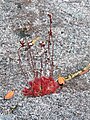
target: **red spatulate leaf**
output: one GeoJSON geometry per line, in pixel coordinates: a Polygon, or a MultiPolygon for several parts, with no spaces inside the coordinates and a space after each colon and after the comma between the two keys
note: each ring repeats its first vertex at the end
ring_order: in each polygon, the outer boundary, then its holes
{"type": "Polygon", "coordinates": [[[42,96],[53,93],[57,92],[57,91],[60,87],[58,83],[51,77],[45,77],[43,76],[39,78],[36,78],[32,81],[31,81],[28,83],[30,87],[28,88],[24,88],[22,91],[23,95],[27,96],[31,96],[35,97],[38,96],[42,96]]]}

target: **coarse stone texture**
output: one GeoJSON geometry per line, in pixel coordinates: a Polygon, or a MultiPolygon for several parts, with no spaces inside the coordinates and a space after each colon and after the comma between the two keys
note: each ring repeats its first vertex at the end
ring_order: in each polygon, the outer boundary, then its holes
{"type": "MultiPolygon", "coordinates": [[[[28,38],[32,39],[36,36],[40,36],[42,40],[47,39],[49,27],[49,20],[47,16],[48,12],[52,14],[53,23],[52,28],[53,34],[53,38],[55,42],[55,62],[61,70],[61,75],[66,76],[69,74],[81,69],[90,63],[90,0],[30,0],[0,0],[0,120],[89,120],[90,118],[90,72],[86,73],[86,74],[68,81],[63,88],[60,93],[48,95],[41,97],[31,98],[33,97],[24,97],[21,93],[22,88],[26,85],[25,79],[20,69],[18,62],[18,58],[17,51],[19,47],[19,42],[21,38],[27,36],[27,40],[28,38]],[[8,91],[15,88],[16,89],[14,98],[8,100],[4,100],[3,97],[8,91]],[[24,27],[26,24],[30,24],[30,29],[26,33],[23,37],[18,28],[24,27]],[[16,109],[11,112],[12,108],[16,106],[16,109]]],[[[57,78],[58,74],[58,70],[54,70],[54,78],[57,78]]],[[[30,75],[29,78],[30,80],[30,75]]]]}

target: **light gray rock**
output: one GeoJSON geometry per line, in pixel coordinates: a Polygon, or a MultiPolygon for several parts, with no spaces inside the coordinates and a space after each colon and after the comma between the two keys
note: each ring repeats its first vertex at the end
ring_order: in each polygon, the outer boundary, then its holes
{"type": "MultiPolygon", "coordinates": [[[[60,93],[56,94],[48,95],[41,97],[31,98],[33,97],[25,97],[21,93],[21,91],[26,84],[26,82],[18,64],[18,58],[17,51],[20,45],[19,40],[27,34],[27,38],[26,40],[30,39],[30,40],[36,36],[40,36],[42,40],[46,40],[48,36],[49,24],[49,20],[47,16],[48,13],[52,13],[52,17],[53,21],[52,26],[53,34],[53,38],[55,42],[55,63],[60,69],[54,71],[54,77],[56,80],[60,71],[62,76],[66,76],[69,74],[81,69],[90,63],[90,0],[32,0],[29,3],[28,0],[0,0],[0,97],[0,111],[3,115],[0,115],[0,120],[58,120],[90,120],[90,71],[86,74],[71,80],[67,82],[63,88],[60,93]],[[6,92],[14,88],[18,89],[16,90],[13,98],[9,100],[5,100],[1,98],[7,93],[6,92]],[[20,33],[17,29],[25,26],[28,21],[33,29],[29,31],[25,34],[20,33]],[[12,114],[4,115],[9,111],[11,107],[18,104],[17,108],[13,112],[12,114]]],[[[27,81],[32,80],[32,76],[28,67],[24,69],[28,72],[27,81]]],[[[26,66],[26,61],[25,59],[23,66],[26,66]]],[[[25,55],[21,58],[24,60],[25,55]]]]}
{"type": "Polygon", "coordinates": [[[0,120],[14,120],[14,116],[12,115],[0,115],[0,120]]]}

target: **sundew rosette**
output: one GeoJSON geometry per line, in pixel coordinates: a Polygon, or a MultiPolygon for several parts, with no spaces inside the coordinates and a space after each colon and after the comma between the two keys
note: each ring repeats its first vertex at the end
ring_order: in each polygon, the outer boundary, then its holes
{"type": "Polygon", "coordinates": [[[52,77],[45,77],[43,76],[39,78],[36,78],[32,81],[29,82],[28,85],[29,83],[29,88],[27,88],[25,87],[22,91],[23,95],[27,96],[31,96],[35,97],[38,96],[42,96],[53,93],[57,93],[60,88],[61,88],[59,84],[58,85],[58,81],[57,83],[52,77]]]}

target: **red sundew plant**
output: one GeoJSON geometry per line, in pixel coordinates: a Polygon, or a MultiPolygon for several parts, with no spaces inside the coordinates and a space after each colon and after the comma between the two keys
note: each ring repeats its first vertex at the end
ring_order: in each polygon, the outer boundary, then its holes
{"type": "Polygon", "coordinates": [[[29,82],[29,88],[24,88],[22,91],[25,96],[36,96],[34,97],[38,96],[41,96],[53,93],[57,92],[57,89],[61,88],[60,87],[58,83],[54,81],[55,80],[51,77],[47,77],[43,76],[39,78],[36,78],[32,81],[29,82]]]}
{"type": "Polygon", "coordinates": [[[21,45],[18,50],[19,62],[20,67],[22,72],[25,77],[26,82],[27,80],[28,88],[25,87],[22,91],[23,95],[26,96],[34,96],[32,97],[47,95],[47,94],[56,93],[61,89],[63,84],[64,84],[66,80],[69,80],[77,76],[84,74],[90,70],[90,64],[82,70],[79,71],[75,73],[71,74],[67,77],[58,77],[58,81],[56,81],[53,79],[54,65],[54,42],[52,32],[52,16],[53,15],[49,14],[48,15],[50,22],[50,28],[48,34],[48,38],[47,40],[39,41],[38,44],[36,44],[39,39],[39,37],[34,38],[36,39],[26,41],[22,39],[20,42],[20,46],[21,45]],[[23,68],[21,56],[22,56],[22,51],[26,51],[24,52],[27,62],[27,63],[30,68],[30,70],[29,68],[31,74],[29,75],[33,76],[33,80],[29,82],[28,82],[27,78],[28,74],[27,71],[25,74],[25,70],[23,68]]]}
{"type": "Polygon", "coordinates": [[[48,39],[45,41],[40,41],[38,45],[37,46],[36,41],[40,38],[38,37],[34,38],[36,39],[30,40],[26,42],[22,39],[20,42],[20,46],[21,45],[19,49],[18,48],[19,64],[22,72],[25,77],[26,82],[27,81],[29,88],[27,88],[25,87],[22,91],[22,93],[26,96],[42,96],[48,94],[54,93],[58,91],[59,88],[61,88],[59,84],[53,79],[54,63],[54,59],[53,61],[54,55],[54,42],[52,36],[52,16],[53,15],[49,14],[48,15],[50,22],[50,28],[48,34],[48,39]],[[22,67],[21,52],[24,48],[26,50],[27,62],[30,68],[30,69],[32,72],[34,80],[29,82],[27,80],[27,74],[25,73],[23,68],[22,67]]]}

